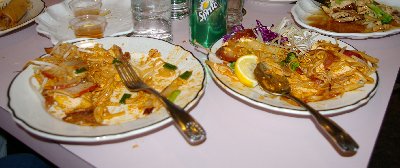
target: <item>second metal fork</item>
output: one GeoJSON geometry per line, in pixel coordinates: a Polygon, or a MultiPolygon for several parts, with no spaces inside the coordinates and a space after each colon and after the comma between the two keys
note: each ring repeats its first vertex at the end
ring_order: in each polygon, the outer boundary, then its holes
{"type": "Polygon", "coordinates": [[[132,66],[126,58],[123,58],[122,53],[119,55],[121,55],[115,63],[115,66],[119,74],[125,85],[128,89],[132,91],[136,91],[143,90],[155,95],[162,101],[174,121],[175,125],[180,132],[189,143],[193,145],[199,144],[203,142],[206,138],[206,132],[198,122],[189,114],[185,110],[171,102],[166,97],[162,96],[159,92],[154,89],[150,87],[142,81],[135,71],[132,66]]]}

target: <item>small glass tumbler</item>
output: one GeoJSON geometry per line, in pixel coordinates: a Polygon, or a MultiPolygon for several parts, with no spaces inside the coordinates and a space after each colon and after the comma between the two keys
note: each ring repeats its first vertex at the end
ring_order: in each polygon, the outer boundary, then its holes
{"type": "Polygon", "coordinates": [[[76,37],[79,38],[99,38],[103,37],[103,34],[107,23],[105,17],[97,15],[82,15],[71,19],[69,23],[74,32],[76,37]]]}
{"type": "Polygon", "coordinates": [[[131,0],[132,13],[133,17],[133,29],[132,36],[143,37],[148,37],[155,38],[167,41],[172,41],[171,24],[171,0],[131,0]]]}
{"type": "Polygon", "coordinates": [[[243,18],[243,14],[242,9],[243,11],[244,0],[228,0],[227,21],[228,32],[230,32],[232,27],[241,24],[243,18]]]}
{"type": "Polygon", "coordinates": [[[102,4],[101,0],[73,0],[68,4],[75,17],[85,15],[99,15],[102,4]]]}
{"type": "Polygon", "coordinates": [[[174,19],[180,19],[178,20],[185,18],[187,15],[188,17],[189,11],[188,4],[188,0],[171,0],[172,9],[171,14],[171,18],[174,19]]]}

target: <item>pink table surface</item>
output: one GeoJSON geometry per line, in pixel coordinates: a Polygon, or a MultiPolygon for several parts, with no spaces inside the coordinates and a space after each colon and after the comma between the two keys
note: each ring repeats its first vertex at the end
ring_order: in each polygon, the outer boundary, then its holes
{"type": "MultiPolygon", "coordinates": [[[[199,104],[190,112],[204,127],[207,131],[208,138],[203,144],[196,146],[189,146],[174,127],[170,124],[144,135],[106,143],[82,144],[69,144],[50,141],[31,135],[13,122],[9,112],[7,92],[11,82],[27,61],[35,58],[44,53],[43,48],[51,46],[49,39],[40,35],[35,31],[36,25],[31,24],[21,29],[0,37],[0,106],[0,126],[56,165],[62,167],[208,167],[354,167],[366,167],[370,158],[385,112],[400,63],[400,34],[378,39],[358,40],[343,39],[359,50],[364,51],[380,59],[379,77],[380,81],[377,93],[367,104],[349,113],[331,117],[335,121],[351,134],[360,146],[358,153],[351,157],[343,157],[339,155],[317,129],[312,121],[308,118],[300,118],[277,114],[261,109],[253,107],[229,95],[220,88],[209,77],[205,93],[199,104]]],[[[259,19],[266,25],[277,23],[284,17],[291,18],[290,10],[293,5],[287,2],[279,3],[245,1],[245,6],[247,13],[244,18],[243,24],[248,27],[255,26],[255,19],[259,19]]],[[[205,59],[205,55],[196,51],[188,42],[188,19],[173,22],[174,42],[192,51],[197,57],[205,59]]],[[[47,6],[57,3],[57,0],[46,0],[47,6]]]]}

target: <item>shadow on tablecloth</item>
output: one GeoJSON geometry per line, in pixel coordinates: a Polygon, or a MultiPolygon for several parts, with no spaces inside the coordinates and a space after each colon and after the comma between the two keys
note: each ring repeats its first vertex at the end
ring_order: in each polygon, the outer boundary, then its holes
{"type": "Polygon", "coordinates": [[[368,167],[371,168],[400,168],[400,130],[399,132],[400,126],[400,68],[397,77],[396,82],[393,89],[389,104],[386,110],[385,116],[373,151],[368,167]]]}

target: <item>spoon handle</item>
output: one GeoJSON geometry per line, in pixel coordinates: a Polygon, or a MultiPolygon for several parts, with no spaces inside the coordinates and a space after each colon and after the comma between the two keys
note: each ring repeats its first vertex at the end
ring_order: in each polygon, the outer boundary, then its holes
{"type": "Polygon", "coordinates": [[[333,143],[344,155],[349,155],[347,156],[354,155],[357,151],[359,147],[359,146],[355,140],[344,130],[332,120],[322,115],[316,110],[301,100],[289,94],[286,94],[286,98],[287,97],[295,101],[299,104],[307,109],[311,114],[319,127],[330,139],[333,143]]]}

